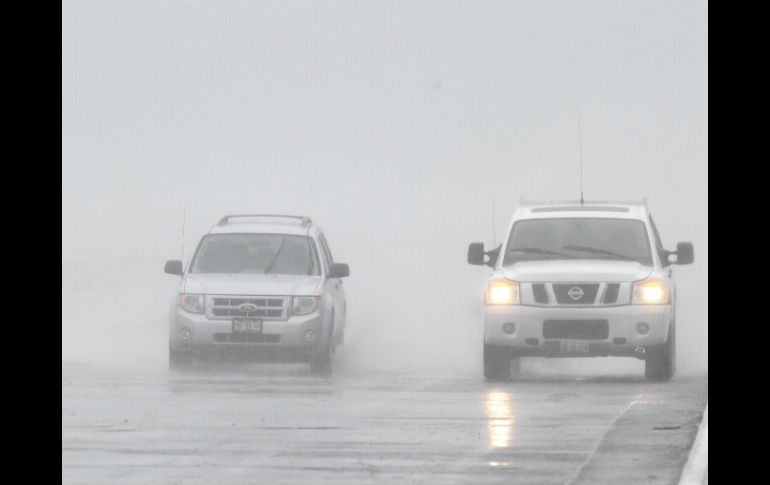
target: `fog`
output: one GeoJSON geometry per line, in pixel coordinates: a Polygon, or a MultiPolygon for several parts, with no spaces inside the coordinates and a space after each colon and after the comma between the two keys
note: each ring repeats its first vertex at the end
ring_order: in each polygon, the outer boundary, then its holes
{"type": "MultiPolygon", "coordinates": [[[[336,260],[350,264],[351,277],[344,282],[348,297],[348,333],[341,363],[344,372],[408,372],[481,374],[482,292],[488,269],[466,264],[467,243],[501,241],[520,197],[539,200],[580,198],[580,130],[582,126],[583,188],[586,199],[639,199],[645,195],[666,246],[673,249],[678,241],[694,242],[696,263],[678,268],[678,365],[680,373],[706,372],[708,364],[708,109],[707,6],[700,1],[462,2],[164,1],[113,2],[67,1],[62,12],[62,363],[108,369],[165,371],[167,355],[167,315],[179,278],[162,273],[165,260],[190,257],[200,237],[225,213],[280,213],[308,215],[324,229],[336,260]]],[[[641,360],[597,358],[525,362],[531,371],[599,374],[642,371],[641,360]]]]}

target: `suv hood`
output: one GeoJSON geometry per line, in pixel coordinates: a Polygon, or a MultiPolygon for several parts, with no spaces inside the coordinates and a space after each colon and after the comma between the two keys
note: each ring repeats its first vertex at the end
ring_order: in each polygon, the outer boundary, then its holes
{"type": "Polygon", "coordinates": [[[633,261],[601,260],[550,260],[546,261],[526,261],[502,268],[503,276],[508,279],[521,282],[627,282],[645,279],[652,273],[653,268],[633,261]]]}
{"type": "Polygon", "coordinates": [[[186,293],[190,293],[214,295],[245,295],[260,296],[315,295],[321,281],[321,276],[261,274],[187,274],[182,290],[186,293]]]}

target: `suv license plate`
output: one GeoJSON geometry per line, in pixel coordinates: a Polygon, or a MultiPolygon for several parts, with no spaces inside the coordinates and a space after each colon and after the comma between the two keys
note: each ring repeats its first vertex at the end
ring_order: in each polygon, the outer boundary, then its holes
{"type": "Polygon", "coordinates": [[[241,318],[233,318],[233,333],[262,333],[262,320],[257,319],[241,318]]]}
{"type": "Polygon", "coordinates": [[[585,354],[589,353],[589,342],[585,341],[572,341],[569,340],[565,341],[561,341],[561,352],[568,353],[576,353],[585,354]]]}

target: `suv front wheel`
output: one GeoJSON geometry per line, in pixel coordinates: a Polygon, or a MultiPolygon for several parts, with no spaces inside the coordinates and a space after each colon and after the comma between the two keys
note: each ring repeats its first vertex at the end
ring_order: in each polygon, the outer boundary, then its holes
{"type": "Polygon", "coordinates": [[[176,372],[182,372],[189,371],[192,366],[192,357],[186,352],[175,350],[169,347],[169,370],[176,372]]]}
{"type": "Polygon", "coordinates": [[[329,336],[326,344],[320,352],[313,356],[310,365],[310,371],[313,376],[329,378],[332,374],[332,366],[334,354],[333,327],[331,327],[329,331],[329,336]]]}

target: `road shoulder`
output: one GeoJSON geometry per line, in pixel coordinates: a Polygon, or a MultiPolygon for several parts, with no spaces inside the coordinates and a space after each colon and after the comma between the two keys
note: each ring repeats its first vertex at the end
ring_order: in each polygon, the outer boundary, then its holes
{"type": "Polygon", "coordinates": [[[678,485],[703,485],[708,483],[708,405],[707,405],[696,437],[678,485]]]}
{"type": "Polygon", "coordinates": [[[708,396],[708,377],[682,378],[683,382],[660,383],[650,384],[620,415],[601,440],[596,449],[579,470],[570,484],[622,483],[626,484],[677,483],[697,433],[708,396]],[[675,385],[675,392],[670,392],[675,385]]]}

